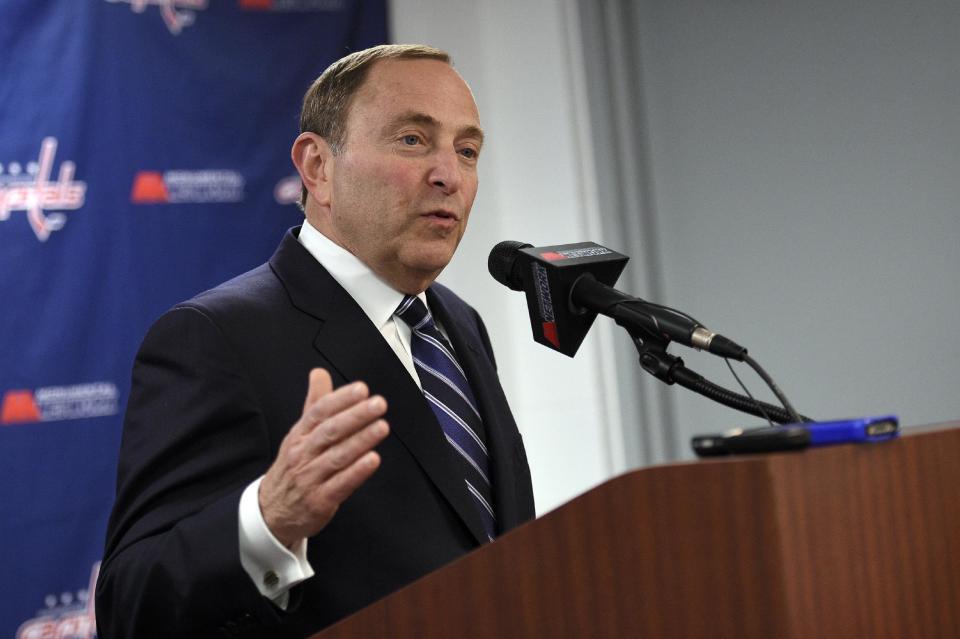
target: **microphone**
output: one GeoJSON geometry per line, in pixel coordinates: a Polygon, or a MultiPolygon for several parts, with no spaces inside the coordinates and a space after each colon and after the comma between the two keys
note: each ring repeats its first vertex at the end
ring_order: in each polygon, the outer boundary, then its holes
{"type": "Polygon", "coordinates": [[[712,332],[690,316],[670,308],[650,303],[612,288],[625,267],[628,257],[591,242],[541,247],[514,241],[499,242],[492,250],[488,259],[488,268],[494,279],[513,290],[525,292],[535,341],[571,357],[576,353],[598,313],[610,317],[633,333],[640,332],[655,340],[675,341],[690,347],[741,361],[748,355],[746,349],[725,337],[712,332]]]}

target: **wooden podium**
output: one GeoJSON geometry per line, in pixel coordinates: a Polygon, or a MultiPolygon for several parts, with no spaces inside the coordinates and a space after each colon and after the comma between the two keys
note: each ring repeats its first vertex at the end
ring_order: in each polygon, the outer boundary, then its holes
{"type": "Polygon", "coordinates": [[[759,638],[960,638],[960,423],[909,430],[898,440],[878,444],[833,446],[798,452],[750,456],[658,466],[625,474],[602,485],[315,635],[313,639],[388,637],[395,639],[468,638],[759,638]]]}

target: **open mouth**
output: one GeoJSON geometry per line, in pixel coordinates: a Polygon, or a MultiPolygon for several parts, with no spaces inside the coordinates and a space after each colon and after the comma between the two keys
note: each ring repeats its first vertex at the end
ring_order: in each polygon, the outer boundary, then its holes
{"type": "Polygon", "coordinates": [[[438,210],[427,213],[423,216],[434,221],[447,224],[452,224],[458,221],[458,217],[453,213],[448,211],[438,210]]]}

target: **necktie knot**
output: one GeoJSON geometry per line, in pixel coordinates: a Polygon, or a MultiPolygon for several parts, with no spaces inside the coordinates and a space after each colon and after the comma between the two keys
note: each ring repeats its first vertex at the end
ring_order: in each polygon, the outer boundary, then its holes
{"type": "Polygon", "coordinates": [[[433,329],[435,325],[432,316],[424,303],[418,297],[410,295],[406,295],[394,314],[407,324],[413,331],[426,329],[428,330],[433,329]]]}

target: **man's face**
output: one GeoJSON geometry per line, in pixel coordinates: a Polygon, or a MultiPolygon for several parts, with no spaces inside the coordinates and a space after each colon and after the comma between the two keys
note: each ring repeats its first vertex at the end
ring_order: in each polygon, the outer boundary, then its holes
{"type": "Polygon", "coordinates": [[[356,94],[348,116],[346,141],[340,154],[331,158],[331,184],[328,212],[320,230],[363,261],[382,278],[404,293],[417,293],[427,287],[451,259],[464,232],[478,185],[477,164],[482,138],[477,107],[466,84],[452,68],[442,61],[428,59],[406,60],[379,60],[370,70],[365,83],[356,94]]]}

